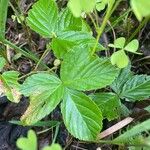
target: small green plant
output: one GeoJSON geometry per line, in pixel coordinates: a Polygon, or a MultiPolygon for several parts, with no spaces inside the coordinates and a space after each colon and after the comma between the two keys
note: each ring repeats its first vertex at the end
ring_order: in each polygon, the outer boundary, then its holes
{"type": "Polygon", "coordinates": [[[119,68],[123,68],[127,66],[129,62],[129,59],[125,52],[125,51],[137,54],[140,54],[135,51],[137,51],[139,47],[139,43],[138,40],[135,39],[133,40],[125,46],[126,41],[124,37],[121,37],[117,39],[114,42],[114,44],[110,44],[107,46],[115,48],[120,49],[119,51],[113,53],[111,57],[111,62],[113,65],[117,65],[119,68]]]}
{"type": "MultiPolygon", "coordinates": [[[[28,149],[33,150],[37,150],[38,148],[37,138],[36,134],[33,130],[29,130],[27,136],[28,137],[21,137],[17,140],[17,144],[16,142],[18,148],[21,150],[30,150],[28,149]]],[[[61,148],[59,144],[52,144],[51,146],[47,146],[42,149],[44,150],[61,150],[61,148]]]]}
{"type": "MultiPolygon", "coordinates": [[[[129,52],[138,54],[139,42],[131,36],[131,40],[127,40],[123,37],[117,38],[114,42],[114,44],[109,44],[108,46],[119,50],[113,53],[111,57],[103,56],[99,56],[96,52],[107,49],[99,43],[100,38],[103,33],[109,19],[121,0],[113,1],[115,0],[91,0],[89,5],[89,0],[69,0],[67,7],[59,11],[56,1],[52,0],[39,0],[33,4],[32,8],[28,11],[28,17],[24,20],[31,29],[47,40],[47,48],[40,59],[28,51],[24,51],[24,50],[5,39],[5,27],[8,1],[0,0],[0,11],[4,14],[0,18],[0,42],[13,48],[24,56],[34,61],[36,65],[33,71],[26,75],[21,77],[18,71],[5,71],[5,62],[4,58],[0,57],[0,95],[5,95],[11,101],[17,103],[19,102],[21,95],[29,97],[30,103],[26,111],[21,118],[21,124],[26,125],[34,125],[39,121],[52,112],[56,107],[60,106],[61,111],[64,123],[70,134],[79,139],[80,140],[96,142],[99,141],[98,136],[103,127],[103,119],[110,121],[117,119],[122,115],[124,105],[122,101],[134,102],[137,101],[144,100],[150,97],[150,75],[135,75],[131,70],[131,66],[129,63],[129,59],[126,53],[129,52]],[[51,49],[56,58],[53,68],[50,68],[42,62],[45,52],[49,52],[51,49]],[[105,16],[100,27],[97,19],[95,22],[90,13],[96,11],[96,8],[99,11],[103,10],[106,8],[105,16]],[[89,25],[82,17],[82,13],[89,15],[97,33],[97,37],[95,38],[89,25]],[[21,85],[19,81],[25,78],[25,79],[21,85]],[[58,68],[60,73],[56,73],[58,68]],[[89,92],[93,94],[86,94],[89,92]]],[[[22,138],[17,141],[18,148],[25,150],[32,145],[33,150],[37,150],[37,142],[36,135],[33,131],[29,131],[27,138],[22,138]]],[[[143,9],[139,8],[139,1],[131,0],[131,5],[138,19],[150,16],[146,6],[146,13],[143,9]]],[[[50,146],[43,150],[58,149],[62,149],[57,145],[50,146]]],[[[146,5],[147,1],[144,1],[144,5],[146,5]]]]}

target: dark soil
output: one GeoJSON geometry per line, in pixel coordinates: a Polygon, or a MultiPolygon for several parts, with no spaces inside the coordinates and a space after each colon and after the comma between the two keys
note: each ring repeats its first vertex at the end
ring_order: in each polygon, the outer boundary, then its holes
{"type": "MultiPolygon", "coordinates": [[[[27,134],[27,131],[32,127],[26,127],[15,125],[8,122],[11,120],[16,120],[20,118],[20,117],[26,109],[28,105],[28,99],[23,97],[19,104],[14,104],[9,102],[5,97],[1,97],[0,100],[0,150],[16,150],[16,139],[27,134]]],[[[38,34],[34,33],[27,28],[29,27],[23,26],[15,21],[13,21],[11,17],[14,13],[11,7],[9,7],[7,25],[7,39],[18,45],[22,45],[22,48],[27,49],[33,50],[31,51],[39,56],[43,55],[42,54],[45,49],[47,41],[39,36],[38,34]]],[[[138,56],[129,56],[132,60],[132,70],[137,74],[150,74],[150,30],[150,24],[147,24],[140,32],[137,36],[140,42],[140,48],[144,55],[138,56]]],[[[60,143],[63,148],[70,150],[95,150],[101,147],[102,150],[117,150],[119,147],[105,144],[102,145],[98,144],[93,144],[79,141],[71,136],[67,131],[63,124],[61,124],[59,130],[57,137],[56,142],[60,143]]],[[[6,49],[9,53],[10,61],[8,68],[9,71],[11,69],[19,71],[23,75],[29,73],[35,66],[34,62],[26,58],[22,57],[14,60],[12,59],[15,55],[15,51],[11,49],[6,49]]],[[[132,115],[139,120],[149,117],[146,112],[141,109],[146,106],[150,105],[150,100],[144,101],[139,103],[131,104],[126,102],[125,105],[132,111],[132,115]]],[[[51,143],[53,139],[54,131],[55,133],[55,128],[44,133],[38,135],[39,143],[40,148],[51,143]]],[[[24,15],[26,16],[28,10],[31,6],[34,0],[20,0],[19,7],[14,0],[12,3],[17,10],[20,8],[24,15]]],[[[53,113],[43,120],[57,120],[62,121],[61,114],[58,107],[53,113]]],[[[51,52],[46,57],[44,61],[48,66],[52,67],[55,58],[51,52]]],[[[112,33],[105,33],[100,41],[104,43],[102,44],[106,44],[110,41],[112,41],[112,33]]],[[[120,26],[115,29],[117,36],[126,36],[126,32],[125,27],[120,26]],[[120,35],[120,30],[122,31],[120,35]]],[[[106,119],[104,122],[104,130],[117,122],[118,121],[108,122],[106,119]]],[[[131,23],[135,22],[134,23],[134,27],[128,32],[132,32],[138,25],[137,19],[131,17],[131,23]]],[[[38,132],[44,130],[45,128],[41,128],[35,127],[34,130],[38,132]]],[[[117,16],[120,11],[120,7],[122,10],[125,6],[122,4],[116,12],[117,16]]],[[[65,1],[59,3],[60,7],[65,7],[65,1]]],[[[111,136],[106,139],[111,139],[111,136]]],[[[115,134],[112,136],[116,136],[115,134]]]]}

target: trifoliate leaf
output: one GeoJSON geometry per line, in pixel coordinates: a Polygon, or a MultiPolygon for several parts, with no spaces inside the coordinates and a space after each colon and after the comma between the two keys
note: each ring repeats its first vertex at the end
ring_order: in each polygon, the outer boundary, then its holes
{"type": "Polygon", "coordinates": [[[91,50],[86,47],[79,47],[81,48],[76,48],[71,52],[65,55],[64,60],[62,63],[61,70],[61,78],[65,86],[75,89],[80,90],[90,90],[102,88],[106,87],[106,86],[111,84],[114,80],[118,73],[117,69],[113,66],[111,65],[110,61],[106,58],[99,58],[96,56],[92,56],[91,54],[91,50]]]}
{"type": "Polygon", "coordinates": [[[110,44],[107,46],[111,47],[123,49],[125,44],[125,38],[123,37],[119,37],[121,38],[117,38],[114,42],[114,44],[110,44]]]}
{"type": "Polygon", "coordinates": [[[19,73],[15,71],[6,71],[8,72],[4,72],[1,76],[0,74],[0,95],[6,95],[9,100],[15,103],[18,103],[19,102],[21,97],[21,93],[19,92],[20,88],[20,84],[18,83],[18,79],[19,73]]]}
{"type": "Polygon", "coordinates": [[[132,0],[130,1],[131,5],[131,6],[138,20],[141,21],[143,17],[145,17],[150,16],[150,8],[149,10],[150,6],[150,1],[148,0],[132,0]]]}
{"type": "Polygon", "coordinates": [[[33,150],[37,150],[37,138],[35,132],[33,130],[29,130],[28,133],[27,138],[23,137],[19,138],[17,141],[17,147],[21,149],[22,150],[30,150],[28,149],[33,150]]]}
{"type": "Polygon", "coordinates": [[[35,3],[30,11],[29,11],[27,19],[27,23],[31,29],[35,31],[41,35],[45,37],[51,38],[56,31],[57,29],[58,13],[58,8],[55,1],[53,0],[40,0],[35,3]]]}
{"type": "Polygon", "coordinates": [[[124,84],[124,85],[120,94],[120,97],[125,98],[127,98],[129,102],[130,101],[143,100],[149,98],[150,96],[150,76],[142,75],[136,75],[132,77],[124,84]]]}
{"type": "Polygon", "coordinates": [[[0,70],[2,70],[6,63],[6,60],[2,57],[0,55],[0,70]]]}
{"type": "Polygon", "coordinates": [[[69,89],[66,89],[62,104],[61,109],[63,116],[64,122],[69,132],[75,137],[81,140],[91,141],[95,141],[102,127],[102,115],[100,110],[94,102],[87,96],[84,93],[69,89]]]}
{"type": "Polygon", "coordinates": [[[53,144],[50,146],[44,147],[43,150],[62,150],[61,146],[58,144],[53,144]]]}
{"type": "Polygon", "coordinates": [[[134,39],[136,40],[132,40],[129,44],[128,42],[127,47],[126,45],[124,49],[130,52],[134,52],[133,53],[137,51],[139,47],[139,43],[138,40],[134,39]]]}
{"type": "Polygon", "coordinates": [[[128,57],[125,53],[124,50],[120,50],[118,51],[113,53],[111,57],[111,61],[112,65],[117,65],[118,68],[123,68],[127,66],[129,62],[129,58],[128,57]]]}
{"type": "Polygon", "coordinates": [[[103,117],[108,119],[110,121],[115,119],[119,117],[120,113],[120,110],[121,104],[118,96],[113,93],[97,93],[90,95],[90,96],[98,106],[102,112],[103,117]]]}
{"type": "Polygon", "coordinates": [[[21,88],[21,93],[25,95],[26,96],[30,96],[30,104],[28,108],[24,114],[21,118],[21,119],[25,124],[30,125],[35,123],[43,118],[47,115],[60,103],[63,93],[64,89],[62,85],[62,82],[55,76],[51,74],[43,73],[37,73],[39,74],[35,74],[27,78],[21,88]]]}
{"type": "Polygon", "coordinates": [[[81,13],[84,12],[88,13],[92,11],[93,11],[94,8],[96,3],[96,0],[90,0],[90,2],[89,4],[89,0],[69,0],[68,5],[69,8],[72,12],[75,17],[80,17],[81,13]]]}

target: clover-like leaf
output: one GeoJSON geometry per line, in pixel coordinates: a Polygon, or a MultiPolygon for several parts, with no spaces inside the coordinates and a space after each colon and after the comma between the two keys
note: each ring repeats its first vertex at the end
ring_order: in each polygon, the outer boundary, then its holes
{"type": "Polygon", "coordinates": [[[8,72],[4,72],[1,76],[0,74],[0,95],[6,95],[9,100],[15,103],[18,103],[19,102],[21,97],[21,93],[19,92],[20,88],[20,84],[18,83],[18,79],[19,73],[15,71],[6,71],[8,72]]]}
{"type": "Polygon", "coordinates": [[[123,68],[127,66],[129,62],[129,58],[128,57],[125,53],[124,50],[120,50],[118,51],[113,53],[111,57],[111,61],[112,65],[117,65],[118,68],[123,68]]]}
{"type": "Polygon", "coordinates": [[[138,49],[139,48],[139,44],[138,40],[135,39],[133,40],[129,43],[126,45],[124,49],[130,52],[131,52],[135,53],[138,49]]]}
{"type": "Polygon", "coordinates": [[[110,121],[115,119],[119,117],[120,113],[120,109],[121,105],[119,98],[116,94],[112,93],[97,93],[90,95],[90,96],[98,106],[102,112],[103,117],[108,119],[110,121]]]}
{"type": "Polygon", "coordinates": [[[94,141],[95,141],[102,127],[102,120],[103,118],[100,110],[96,104],[87,96],[84,93],[69,89],[66,89],[64,95],[62,104],[61,109],[63,116],[64,122],[67,128],[72,135],[77,138],[81,140],[94,141]]]}
{"type": "Polygon", "coordinates": [[[33,150],[37,150],[37,139],[36,134],[33,130],[29,130],[28,133],[27,138],[23,137],[19,138],[17,141],[17,147],[21,149],[22,150],[30,150],[28,149],[33,150]]]}
{"type": "Polygon", "coordinates": [[[96,0],[90,0],[90,4],[89,5],[89,0],[69,0],[68,5],[68,6],[72,12],[75,17],[80,17],[81,13],[84,12],[89,13],[89,12],[93,11],[94,8],[96,3],[96,0]]]}
{"type": "Polygon", "coordinates": [[[87,47],[80,47],[76,48],[71,52],[65,55],[64,60],[62,63],[61,70],[61,78],[65,86],[75,89],[80,90],[91,90],[96,89],[103,88],[112,83],[117,75],[118,75],[118,69],[115,67],[111,65],[110,61],[106,58],[98,58],[98,56],[92,56],[91,54],[91,50],[87,47]]]}
{"type": "Polygon", "coordinates": [[[125,41],[126,41],[124,37],[119,37],[121,38],[117,38],[114,42],[114,44],[110,44],[107,46],[111,47],[123,49],[125,45],[125,41]]]}
{"type": "Polygon", "coordinates": [[[29,11],[27,19],[27,23],[31,29],[35,31],[41,35],[45,37],[51,38],[53,35],[57,30],[58,13],[58,8],[55,1],[53,0],[40,0],[35,3],[30,11],[29,11]]]}
{"type": "Polygon", "coordinates": [[[30,104],[28,108],[24,114],[21,118],[21,119],[25,124],[30,125],[35,123],[43,118],[51,112],[60,102],[63,95],[64,87],[63,89],[62,83],[55,75],[44,73],[37,73],[39,74],[35,74],[27,78],[21,88],[21,92],[26,96],[30,96],[30,104]]]}

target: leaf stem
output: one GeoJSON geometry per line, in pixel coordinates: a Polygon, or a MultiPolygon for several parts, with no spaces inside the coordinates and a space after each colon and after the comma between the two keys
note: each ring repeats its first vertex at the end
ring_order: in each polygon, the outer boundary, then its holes
{"type": "Polygon", "coordinates": [[[118,0],[115,5],[114,7],[114,0],[110,0],[109,4],[108,5],[107,11],[101,26],[98,31],[97,39],[94,47],[92,51],[92,55],[95,53],[97,45],[98,45],[99,41],[100,38],[107,24],[107,22],[114,11],[118,5],[121,1],[122,0],[118,0]]]}

